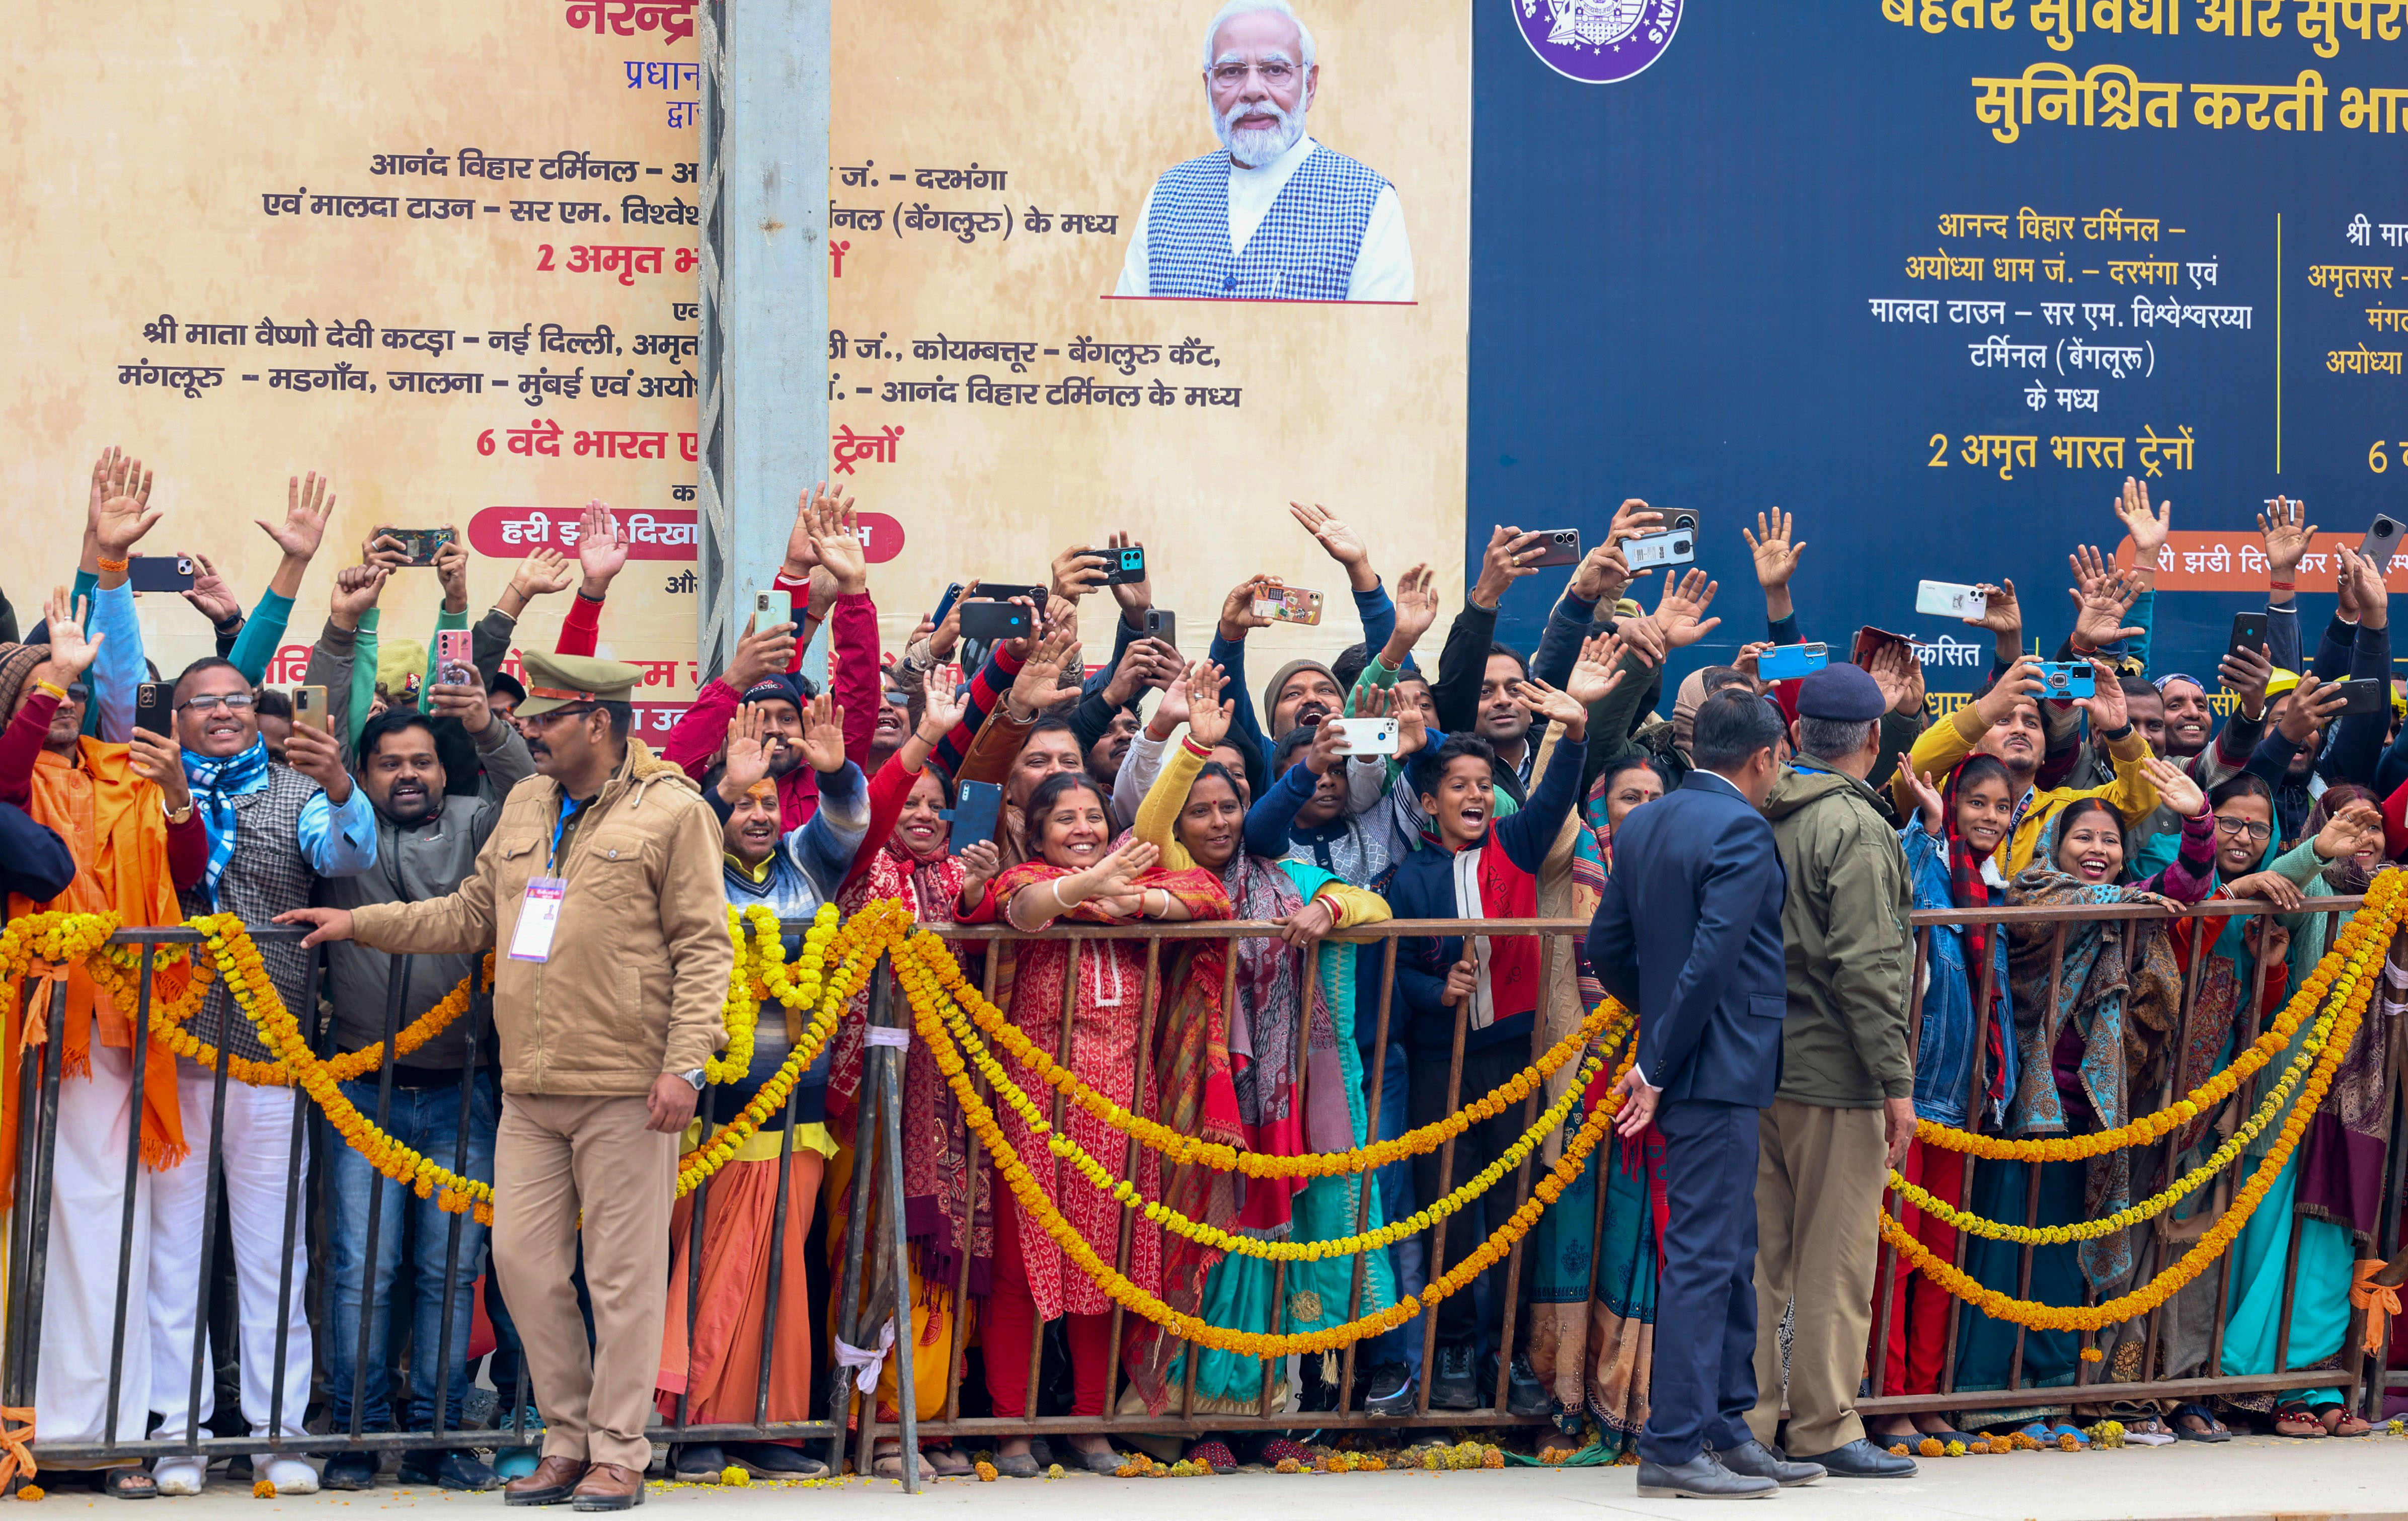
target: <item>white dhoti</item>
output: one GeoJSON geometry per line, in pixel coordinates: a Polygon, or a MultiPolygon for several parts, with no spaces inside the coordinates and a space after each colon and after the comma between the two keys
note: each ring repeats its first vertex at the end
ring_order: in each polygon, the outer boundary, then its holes
{"type": "MultiPolygon", "coordinates": [[[[231,1230],[217,1250],[232,1254],[237,1288],[240,1402],[251,1436],[267,1439],[276,1371],[279,1280],[289,1258],[280,1436],[300,1436],[311,1391],[312,1342],[306,1309],[306,1209],[294,1211],[294,1241],[288,1254],[284,1248],[287,1181],[293,1170],[297,1095],[288,1088],[255,1087],[228,1079],[221,1155],[231,1230]]],[[[150,1359],[149,1406],[162,1415],[154,1436],[179,1439],[187,1428],[195,1329],[206,1298],[200,1276],[215,1072],[179,1057],[178,1074],[182,1125],[190,1154],[182,1166],[157,1174],[150,1186],[152,1246],[149,1299],[150,1359]]],[[[205,1350],[197,1417],[205,1426],[214,1413],[214,1370],[205,1350]]]]}
{"type": "Polygon", "coordinates": [[[133,1175],[134,1212],[131,1245],[124,1262],[124,1322],[113,1433],[108,1421],[109,1365],[119,1320],[120,1245],[125,1223],[129,1140],[139,1126],[132,1100],[130,1053],[102,1045],[95,1036],[90,1045],[90,1075],[64,1075],[60,1083],[36,1399],[36,1430],[44,1442],[139,1441],[151,1391],[151,1347],[145,1319],[150,1296],[151,1173],[137,1163],[133,1175]]]}

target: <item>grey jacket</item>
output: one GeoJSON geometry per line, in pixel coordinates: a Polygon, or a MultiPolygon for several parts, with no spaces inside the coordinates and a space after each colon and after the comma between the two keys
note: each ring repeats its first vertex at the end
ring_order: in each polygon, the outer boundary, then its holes
{"type": "MultiPolygon", "coordinates": [[[[447,897],[467,877],[501,813],[502,798],[535,769],[523,740],[510,725],[496,722],[474,739],[485,769],[484,782],[476,794],[448,796],[440,812],[424,823],[404,828],[379,811],[377,864],[356,876],[329,880],[321,892],[323,903],[347,909],[447,897]]],[[[351,940],[326,946],[339,1053],[360,1049],[384,1039],[391,956],[351,940]]],[[[477,969],[482,957],[467,954],[413,956],[397,1027],[406,1027],[477,969]]],[[[450,1071],[465,1065],[470,1016],[465,1013],[433,1040],[398,1059],[401,1067],[450,1071]]],[[[486,1024],[489,1062],[492,1038],[490,1019],[486,1024]]]]}

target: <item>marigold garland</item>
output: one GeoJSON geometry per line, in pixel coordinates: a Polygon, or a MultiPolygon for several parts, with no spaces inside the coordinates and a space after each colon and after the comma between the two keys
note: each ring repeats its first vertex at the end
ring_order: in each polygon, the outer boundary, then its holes
{"type": "MultiPolygon", "coordinates": [[[[1931,1253],[1884,1209],[1879,1219],[1882,1235],[1899,1254],[1902,1261],[1951,1294],[1969,1302],[1992,1318],[2042,1330],[2093,1331],[2156,1311],[2229,1247],[2272,1188],[2329,1088],[2332,1075],[2349,1049],[2382,973],[2353,964],[2337,949],[2322,961],[2310,984],[2329,992],[2339,1010],[2298,1104],[2286,1119],[2273,1145],[2225,1212],[2188,1251],[2138,1290],[2090,1307],[2056,1307],[2015,1298],[1986,1286],[1931,1253]]],[[[2397,927],[2401,890],[2392,884],[2378,897],[2372,888],[2358,920],[2373,918],[2388,931],[2397,927]]],[[[2408,874],[2389,873],[2376,879],[2383,885],[2408,874]]]]}
{"type": "Polygon", "coordinates": [[[967,1011],[980,1030],[1004,1047],[1015,1060],[1090,1114],[1175,1163],[1202,1165],[1252,1177],[1320,1177],[1360,1173],[1433,1151],[1480,1121],[1498,1115],[1525,1098],[1562,1067],[1580,1056],[1598,1037],[1621,1007],[1609,998],[1532,1065],[1453,1114],[1398,1137],[1338,1153],[1267,1155],[1198,1140],[1136,1114],[1092,1089],[1043,1051],[970,984],[949,952],[924,956],[922,963],[941,993],[967,1011]]]}
{"type": "MultiPolygon", "coordinates": [[[[1519,1167],[1565,1120],[1604,1062],[1603,1055],[1589,1057],[1573,1083],[1499,1158],[1430,1207],[1370,1231],[1321,1241],[1266,1240],[1205,1225],[1163,1203],[1143,1199],[1133,1182],[1120,1179],[1066,1132],[1054,1129],[1033,1098],[1012,1083],[1001,1063],[980,1042],[960,1005],[943,997],[941,983],[930,965],[931,957],[946,954],[940,942],[925,935],[894,950],[895,964],[931,1049],[965,1049],[994,1092],[1019,1114],[1034,1134],[1044,1136],[1051,1153],[1071,1163],[1096,1188],[1186,1239],[1225,1252],[1268,1260],[1324,1260],[1383,1249],[1456,1212],[1519,1167]]],[[[1624,1011],[1602,1043],[1612,1052],[1635,1021],[1624,1011]]]]}
{"type": "Polygon", "coordinates": [[[2391,871],[2377,874],[2364,897],[2364,904],[2336,939],[2324,958],[2264,1033],[2218,1074],[2171,1106],[2116,1127],[2083,1135],[2016,1139],[1976,1134],[1928,1120],[1917,1120],[1916,1138],[1928,1144],[1985,1158],[2038,1161],[2079,1160],[2153,1142],[2218,1105],[2280,1052],[2342,978],[2358,975],[2367,959],[2382,955],[2400,924],[2402,891],[2408,889],[2408,872],[2391,871]]]}

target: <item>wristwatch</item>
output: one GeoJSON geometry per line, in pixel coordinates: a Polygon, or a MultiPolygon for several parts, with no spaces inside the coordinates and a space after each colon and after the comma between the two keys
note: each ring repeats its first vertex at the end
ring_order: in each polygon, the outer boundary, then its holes
{"type": "Polygon", "coordinates": [[[706,1085],[704,1069],[698,1068],[681,1074],[681,1079],[690,1083],[698,1095],[706,1085]]]}

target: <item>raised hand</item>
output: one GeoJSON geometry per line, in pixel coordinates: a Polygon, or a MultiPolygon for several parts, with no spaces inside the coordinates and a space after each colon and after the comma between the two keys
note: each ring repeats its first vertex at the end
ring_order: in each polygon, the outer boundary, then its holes
{"type": "Polygon", "coordinates": [[[957,684],[958,668],[940,664],[924,672],[922,683],[924,705],[919,732],[932,746],[940,741],[961,722],[968,710],[968,696],[967,689],[957,684]]]}
{"type": "Polygon", "coordinates": [[[1397,615],[1396,630],[1386,649],[1403,653],[1410,653],[1434,624],[1440,610],[1436,575],[1426,564],[1417,564],[1408,568],[1398,579],[1391,594],[1397,615]]]}
{"type": "Polygon", "coordinates": [[[242,609],[228,583],[222,578],[207,556],[195,552],[186,552],[195,568],[194,586],[179,594],[194,607],[204,613],[216,627],[224,629],[243,620],[242,609]]]}
{"type": "MultiPolygon", "coordinates": [[[[1149,565],[1147,577],[1133,582],[1114,583],[1109,588],[1124,614],[1134,613],[1141,614],[1153,607],[1149,565]]],[[[1122,529],[1107,536],[1107,550],[1111,551],[1133,548],[1142,550],[1142,542],[1133,534],[1122,529]]],[[[1141,616],[1130,622],[1132,627],[1144,627],[1144,620],[1141,616]]],[[[1116,553],[1110,562],[1117,566],[1116,553]]]]}
{"type": "Polygon", "coordinates": [[[1376,573],[1371,569],[1367,547],[1357,532],[1323,507],[1290,501],[1291,514],[1316,540],[1332,560],[1347,570],[1351,586],[1356,591],[1368,591],[1378,584],[1376,573]]]}
{"type": "Polygon", "coordinates": [[[867,591],[867,558],[860,540],[857,516],[852,497],[824,493],[815,501],[810,514],[813,544],[821,567],[835,581],[838,595],[856,595],[867,591]]]}
{"type": "Polygon", "coordinates": [[[493,721],[481,673],[472,663],[447,667],[447,670],[460,672],[466,680],[454,682],[439,681],[428,688],[429,708],[435,714],[457,718],[471,735],[482,735],[493,721]]]}
{"type": "Polygon", "coordinates": [[[1742,644],[1731,662],[1733,668],[1740,670],[1761,685],[1760,662],[1762,654],[1776,647],[1770,639],[1742,644]]]}
{"type": "Polygon", "coordinates": [[[2285,737],[2296,746],[2304,746],[2314,741],[2325,721],[2338,714],[2347,699],[2340,685],[2322,683],[2312,671],[2301,676],[2278,725],[2285,737]]]}
{"type": "Polygon", "coordinates": [[[2363,628],[2382,630],[2387,623],[2387,589],[2385,577],[2386,568],[2370,556],[2353,550],[2344,552],[2344,566],[2355,584],[2357,615],[2363,628]]]}
{"type": "Polygon", "coordinates": [[[763,629],[748,619],[747,630],[738,639],[723,681],[739,696],[767,675],[789,669],[796,647],[795,624],[790,622],[776,624],[763,629]]]}
{"type": "Polygon", "coordinates": [[[610,507],[598,499],[590,499],[581,511],[576,552],[583,581],[583,592],[590,597],[601,597],[628,559],[631,544],[610,507]]]}
{"type": "Polygon", "coordinates": [[[771,758],[766,737],[766,720],[759,705],[746,705],[729,719],[719,794],[724,802],[734,805],[768,775],[771,758]]]}
{"type": "Polygon", "coordinates": [[[128,762],[137,774],[160,786],[167,811],[179,813],[192,803],[188,780],[181,762],[181,748],[173,733],[174,724],[169,724],[170,732],[162,736],[141,728],[135,729],[129,746],[128,762]]]}
{"type": "Polygon", "coordinates": [[[455,524],[452,528],[452,538],[437,549],[433,565],[443,595],[443,607],[446,611],[457,614],[465,613],[467,608],[467,580],[468,553],[455,524]]]}
{"type": "Polygon", "coordinates": [[[340,808],[350,800],[353,784],[343,762],[340,743],[313,723],[294,723],[285,743],[285,765],[318,782],[331,805],[340,808]]]}
{"type": "Polygon", "coordinates": [[[2217,668],[2222,684],[2238,697],[2241,711],[2253,722],[2262,719],[2266,701],[2266,690],[2272,678],[2272,659],[2264,649],[2257,646],[2248,646],[2229,653],[2220,659],[2217,668]]]}
{"type": "Polygon", "coordinates": [[[1325,722],[1315,726],[1312,738],[1300,759],[1310,772],[1316,776],[1325,775],[1345,758],[1350,752],[1342,728],[1337,722],[1325,722]]]}
{"type": "Polygon", "coordinates": [[[1110,572],[1111,562],[1105,554],[1091,546],[1080,544],[1066,549],[1054,557],[1050,571],[1052,598],[1074,602],[1096,590],[1110,572]]]}
{"type": "Polygon", "coordinates": [[[2094,696],[2076,700],[2088,715],[2093,732],[2109,731],[2123,727],[2127,722],[2127,701],[2117,673],[2106,662],[2094,659],[2090,663],[2094,670],[2094,696]]]}
{"type": "Polygon", "coordinates": [[[2001,583],[1982,583],[1973,588],[1985,596],[1985,610],[1980,616],[1964,620],[1971,625],[1984,628],[2010,639],[2019,639],[2022,625],[2019,607],[2013,580],[2002,580],[2001,583]]]}
{"type": "Polygon", "coordinates": [[[2304,522],[2304,505],[2301,501],[2278,496],[2272,500],[2271,512],[2262,511],[2258,514],[2258,528],[2269,563],[2270,581],[2295,581],[2297,567],[2316,530],[2316,525],[2304,522]]]}
{"type": "Polygon", "coordinates": [[[1199,747],[1209,750],[1226,739],[1233,720],[1234,701],[1225,702],[1220,699],[1226,677],[1220,667],[1207,660],[1190,667],[1187,677],[1190,736],[1199,747]]]}
{"type": "Polygon", "coordinates": [[[2078,590],[2069,589],[2078,610],[2071,639],[2077,650],[2096,650],[2124,639],[2142,637],[2147,630],[2124,624],[2124,617],[2139,595],[2139,589],[2120,574],[2101,576],[2087,595],[2078,590]]]}
{"type": "Polygon", "coordinates": [[[810,701],[802,714],[803,733],[796,748],[803,760],[817,773],[833,773],[842,770],[847,760],[842,725],[844,716],[843,709],[835,703],[832,695],[824,693],[810,701]]]}
{"type": "Polygon", "coordinates": [[[985,885],[1001,872],[1001,854],[996,843],[991,839],[975,841],[964,847],[958,857],[963,869],[963,885],[958,901],[966,908],[976,904],[982,896],[985,885]]]}
{"type": "Polygon", "coordinates": [[[2096,546],[2080,545],[2069,557],[2070,570],[2075,582],[2075,590],[2078,597],[2086,598],[2094,595],[2114,568],[2112,563],[2104,560],[2096,546]]]}
{"type": "Polygon", "coordinates": [[[288,507],[280,522],[260,519],[253,521],[275,542],[288,560],[306,564],[317,552],[337,501],[330,490],[330,479],[310,471],[306,477],[291,477],[288,481],[288,507]]]}
{"type": "Polygon", "coordinates": [[[1188,722],[1191,715],[1188,668],[1182,666],[1168,685],[1148,722],[1146,732],[1157,743],[1167,740],[1178,725],[1188,722]]]}
{"type": "Polygon", "coordinates": [[[1484,552],[1481,570],[1469,600],[1481,607],[1493,610],[1514,581],[1536,573],[1537,567],[1529,563],[1544,552],[1538,534],[1522,532],[1517,526],[1497,525],[1484,552]]]}
{"type": "Polygon", "coordinates": [[[1564,726],[1566,740],[1577,743],[1584,732],[1587,710],[1585,705],[1565,691],[1533,679],[1526,679],[1517,682],[1512,693],[1516,701],[1534,716],[1554,720],[1564,726]]]}
{"type": "Polygon", "coordinates": [[[1271,619],[1254,613],[1253,607],[1256,597],[1271,595],[1281,584],[1275,577],[1256,576],[1240,582],[1226,595],[1220,613],[1219,631],[1222,638],[1234,642],[1243,639],[1249,629],[1270,626],[1271,619]]]}
{"type": "Polygon", "coordinates": [[[2027,654],[2019,656],[2012,666],[1997,679],[1988,692],[1976,698],[1972,706],[1985,729],[2005,721],[2018,700],[2040,700],[2045,689],[2045,682],[2039,670],[2040,657],[2027,654]]]}
{"type": "Polygon", "coordinates": [[[1743,526],[1742,530],[1750,547],[1759,585],[1768,590],[1787,586],[1806,545],[1805,541],[1793,541],[1794,516],[1775,507],[1770,513],[1758,512],[1757,529],[1752,533],[1743,526]]]}
{"type": "Polygon", "coordinates": [[[1617,599],[1634,579],[1625,553],[1618,543],[1609,542],[1591,548],[1575,570],[1570,588],[1570,594],[1593,604],[1602,605],[1617,599]]]}
{"type": "Polygon", "coordinates": [[[519,595],[522,607],[540,595],[556,594],[567,589],[572,580],[568,559],[559,550],[544,547],[532,551],[514,573],[509,588],[519,595]]]}
{"type": "Polygon", "coordinates": [[[1079,900],[1125,898],[1136,894],[1136,878],[1156,866],[1161,853],[1156,846],[1132,837],[1083,872],[1074,874],[1079,900]]]}
{"type": "MultiPolygon", "coordinates": [[[[1050,630],[1023,665],[1010,690],[1010,705],[1016,712],[1034,712],[1068,706],[1077,702],[1082,695],[1078,656],[1080,647],[1073,629],[1058,625],[1050,630]]],[[[1056,603],[1049,602],[1049,611],[1056,603]]]]}
{"type": "Polygon", "coordinates": [[[1626,676],[1619,666],[1623,641],[1614,635],[1597,635],[1584,641],[1566,682],[1563,694],[1584,710],[1609,696],[1626,676]]]}
{"type": "Polygon", "coordinates": [[[2171,500],[2160,503],[2153,511],[2145,481],[2127,476],[2120,497],[2114,504],[2114,512],[2135,544],[2134,568],[2153,571],[2157,567],[2158,554],[2169,535],[2171,524],[2171,500]]]}
{"type": "MultiPolygon", "coordinates": [[[[132,462],[117,445],[104,448],[94,461],[89,488],[86,532],[90,536],[95,527],[102,504],[113,495],[123,495],[129,470],[137,485],[143,484],[145,480],[137,462],[132,462]]],[[[142,493],[147,495],[147,484],[142,493]]]]}
{"type": "Polygon", "coordinates": [[[2315,853],[2328,862],[2364,855],[2378,857],[2384,853],[2386,835],[2382,811],[2372,803],[2363,798],[2349,803],[2326,823],[2315,838],[2315,853]]]}
{"type": "MultiPolygon", "coordinates": [[[[1607,544],[1617,546],[1625,540],[1660,531],[1664,521],[1662,513],[1653,509],[1642,499],[1629,498],[1623,501],[1617,509],[1607,532],[1607,544]]],[[[1638,573],[1642,576],[1650,572],[1643,570],[1638,573]]]]}
{"type": "Polygon", "coordinates": [[[2140,761],[2141,769],[2156,788],[2162,805],[2172,810],[2177,816],[2191,817],[2205,811],[2205,796],[2200,786],[2181,767],[2151,755],[2140,761]]]}
{"type": "Polygon", "coordinates": [[[798,498],[796,521],[791,529],[782,571],[788,579],[799,581],[807,578],[810,571],[819,565],[814,512],[836,498],[824,481],[814,484],[798,498]]]}
{"type": "Polygon", "coordinates": [[[349,566],[338,571],[330,599],[330,616],[337,627],[356,629],[366,612],[376,606],[391,572],[384,565],[363,565],[349,566]]]}
{"type": "Polygon", "coordinates": [[[87,639],[82,627],[88,608],[84,598],[69,599],[66,587],[55,587],[44,609],[50,641],[49,657],[39,669],[43,678],[63,688],[81,680],[96,657],[97,651],[107,639],[105,632],[87,639]]]}
{"type": "Polygon", "coordinates": [[[1910,686],[1909,666],[1914,667],[1917,677],[1920,673],[1920,664],[1904,644],[1885,644],[1874,652],[1868,670],[1882,693],[1890,711],[1899,711],[1910,686]]]}
{"type": "Polygon", "coordinates": [[[1709,579],[1703,570],[1693,568],[1676,580],[1669,575],[1653,621],[1670,648],[1684,648],[1697,643],[1720,624],[1719,617],[1698,621],[1718,591],[1718,582],[1709,579]]]}
{"type": "Polygon", "coordinates": [[[1935,839],[1944,839],[1942,793],[1928,773],[1917,776],[1905,762],[1902,754],[1897,770],[1914,797],[1925,833],[1935,839]]]}
{"type": "Polygon", "coordinates": [[[103,559],[126,560],[132,549],[164,515],[164,510],[149,507],[152,475],[142,467],[139,461],[119,458],[110,465],[106,495],[93,506],[90,525],[103,559]]]}

